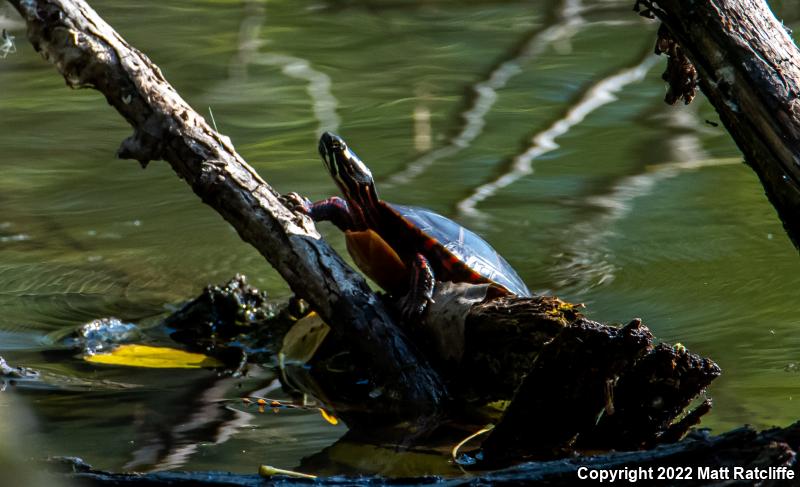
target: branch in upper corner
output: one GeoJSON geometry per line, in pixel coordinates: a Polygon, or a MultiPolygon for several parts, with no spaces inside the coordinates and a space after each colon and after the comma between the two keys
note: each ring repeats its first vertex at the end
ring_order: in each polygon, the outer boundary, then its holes
{"type": "Polygon", "coordinates": [[[744,155],[746,161],[758,175],[769,199],[777,211],[790,238],[800,248],[800,153],[800,52],[791,37],[764,0],[733,0],[722,2],[687,2],[683,0],[637,0],[636,8],[647,16],[654,16],[662,22],[657,48],[670,56],[666,77],[671,85],[666,101],[691,100],[696,83],[717,111],[721,120],[744,155]]]}

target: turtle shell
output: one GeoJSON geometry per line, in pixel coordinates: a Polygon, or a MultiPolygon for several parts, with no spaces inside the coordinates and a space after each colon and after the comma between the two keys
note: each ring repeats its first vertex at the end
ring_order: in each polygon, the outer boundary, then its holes
{"type": "Polygon", "coordinates": [[[512,293],[526,298],[531,295],[530,291],[511,265],[481,237],[457,223],[428,209],[389,203],[384,203],[391,209],[399,215],[408,223],[419,230],[427,238],[443,248],[468,268],[486,279],[503,287],[512,293]]]}

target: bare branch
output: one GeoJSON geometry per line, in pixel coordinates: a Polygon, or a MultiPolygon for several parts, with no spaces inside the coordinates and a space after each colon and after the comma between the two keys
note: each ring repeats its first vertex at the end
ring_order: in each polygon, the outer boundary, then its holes
{"type": "Polygon", "coordinates": [[[103,93],[108,101],[133,126],[134,134],[122,143],[118,153],[121,158],[137,159],[144,167],[151,160],[164,159],[201,199],[224,217],[246,242],[254,246],[284,278],[295,293],[309,302],[335,332],[345,336],[357,354],[372,359],[372,379],[388,392],[373,400],[372,410],[388,412],[388,416],[430,414],[437,412],[444,394],[440,379],[394,324],[388,312],[360,275],[347,266],[321,237],[310,220],[286,207],[277,193],[236,152],[227,138],[217,133],[179,95],[149,58],[131,46],[83,0],[9,0],[27,22],[29,39],[35,48],[58,69],[72,88],[91,87],[103,93]]]}

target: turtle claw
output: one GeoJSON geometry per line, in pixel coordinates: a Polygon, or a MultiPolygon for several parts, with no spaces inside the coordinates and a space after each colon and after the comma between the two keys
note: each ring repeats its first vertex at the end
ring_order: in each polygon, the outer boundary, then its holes
{"type": "Polygon", "coordinates": [[[433,302],[428,296],[421,296],[415,290],[411,290],[397,301],[397,306],[402,322],[408,325],[413,326],[419,325],[422,321],[427,310],[429,302],[433,302]]]}
{"type": "Polygon", "coordinates": [[[311,214],[312,202],[307,198],[295,192],[291,192],[282,196],[282,202],[289,208],[294,211],[304,214],[309,215],[311,214]]]}
{"type": "Polygon", "coordinates": [[[434,289],[435,281],[427,259],[421,254],[417,254],[414,260],[412,277],[408,293],[398,300],[398,306],[402,320],[406,323],[414,325],[421,323],[429,304],[433,302],[432,298],[434,289]]]}

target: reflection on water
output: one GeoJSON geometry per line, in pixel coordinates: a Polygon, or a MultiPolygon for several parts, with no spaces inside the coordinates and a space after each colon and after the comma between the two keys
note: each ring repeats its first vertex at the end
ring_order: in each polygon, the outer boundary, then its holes
{"type": "Polygon", "coordinates": [[[569,107],[565,114],[546,129],[531,137],[531,145],[513,158],[510,169],[498,178],[475,189],[471,195],[457,203],[457,207],[460,212],[474,217],[480,214],[476,208],[479,203],[525,176],[533,173],[532,161],[560,147],[554,139],[569,132],[572,127],[580,123],[595,110],[616,100],[616,94],[630,84],[642,80],[656,61],[655,56],[649,54],[633,67],[624,69],[591,85],[579,101],[569,107]]]}
{"type": "MultiPolygon", "coordinates": [[[[747,422],[761,426],[795,421],[798,376],[785,366],[797,362],[800,346],[792,304],[798,284],[798,258],[752,172],[736,162],[740,155],[724,130],[702,122],[718,120],[710,106],[664,108],[661,60],[633,61],[654,42],[654,26],[635,17],[625,1],[477,2],[308,1],[178,2],[93,2],[98,11],[137,47],[149,54],[190,103],[203,114],[211,106],[217,125],[267,180],[282,192],[297,191],[317,200],[336,191],[316,155],[316,133],[338,129],[371,166],[386,200],[434,208],[477,230],[503,254],[533,289],[549,290],[566,299],[588,303],[591,317],[614,322],[640,315],[658,336],[718,360],[725,374],[710,390],[716,407],[705,423],[719,430],[747,422]]],[[[101,468],[207,469],[252,472],[262,463],[288,468],[304,465],[320,471],[455,472],[443,452],[411,452],[405,461],[380,460],[383,449],[346,438],[330,448],[345,432],[309,412],[262,414],[230,408],[230,401],[270,386],[274,377],[260,368],[244,379],[228,379],[197,371],[141,371],[86,364],[59,348],[54,337],[92,319],[109,315],[150,326],[171,307],[211,282],[220,283],[239,271],[277,298],[289,295],[286,286],[222,219],[202,205],[165,164],[153,164],[145,171],[112,155],[130,130],[94,91],[70,91],[23,39],[24,30],[3,5],[0,22],[16,39],[17,51],[0,60],[0,167],[0,354],[11,363],[40,369],[49,387],[13,389],[39,425],[25,440],[40,455],[78,455],[101,468]]],[[[343,250],[341,235],[323,226],[336,247],[343,250]]]]}
{"type": "Polygon", "coordinates": [[[231,68],[231,75],[239,79],[247,77],[247,68],[249,64],[256,64],[280,67],[283,74],[287,76],[307,83],[306,91],[311,101],[314,115],[319,123],[317,135],[321,135],[324,131],[338,132],[340,121],[336,111],[337,101],[331,92],[331,80],[328,75],[312,67],[309,60],[289,55],[268,52],[259,54],[259,49],[263,44],[260,38],[261,28],[265,20],[265,8],[261,2],[249,1],[246,5],[247,16],[242,22],[238,39],[239,51],[231,68]]]}
{"type": "Polygon", "coordinates": [[[603,241],[615,234],[614,223],[624,218],[633,210],[634,199],[644,197],[656,190],[658,182],[664,179],[677,177],[686,171],[695,171],[710,166],[742,163],[740,158],[712,159],[703,149],[697,133],[701,131],[694,106],[679,109],[665,106],[659,107],[665,116],[653,117],[657,123],[682,132],[657,143],[664,145],[660,152],[663,160],[681,162],[662,162],[653,166],[648,166],[641,172],[621,179],[610,188],[608,194],[594,194],[587,197],[584,204],[588,207],[595,207],[598,211],[584,219],[578,220],[564,230],[571,243],[559,257],[559,262],[554,271],[562,278],[556,281],[558,287],[584,289],[588,287],[607,284],[614,279],[615,267],[604,258],[609,251],[603,241]]]}
{"type": "Polygon", "coordinates": [[[410,163],[401,171],[390,176],[387,182],[391,184],[408,184],[439,159],[453,156],[470,145],[483,131],[486,123],[485,118],[498,98],[498,91],[503,89],[513,77],[523,71],[523,63],[529,63],[546,48],[557,42],[566,43],[584,21],[580,15],[581,6],[579,0],[563,0],[557,7],[553,17],[555,21],[536,26],[533,30],[525,35],[521,44],[512,47],[510,53],[497,62],[480,81],[470,86],[470,99],[467,109],[460,114],[461,126],[457,134],[446,142],[447,144],[423,155],[410,163]]]}

